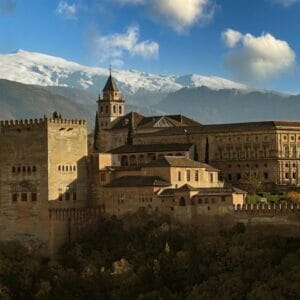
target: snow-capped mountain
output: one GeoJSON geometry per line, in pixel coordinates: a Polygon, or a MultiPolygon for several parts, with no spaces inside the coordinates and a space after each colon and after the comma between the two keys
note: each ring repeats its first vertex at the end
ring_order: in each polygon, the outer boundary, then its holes
{"type": "MultiPolygon", "coordinates": [[[[108,70],[103,68],[89,67],[81,65],[77,63],[68,61],[62,58],[46,55],[44,54],[21,50],[12,54],[4,54],[0,55],[0,79],[5,79],[26,84],[45,86],[63,86],[88,90],[97,91],[102,87],[108,75],[108,70]]],[[[113,74],[124,94],[129,95],[145,93],[160,93],[164,94],[177,91],[185,87],[198,87],[205,86],[213,90],[230,89],[248,90],[247,86],[236,82],[213,76],[187,75],[181,76],[163,75],[141,72],[133,70],[114,70],[113,74]]]]}

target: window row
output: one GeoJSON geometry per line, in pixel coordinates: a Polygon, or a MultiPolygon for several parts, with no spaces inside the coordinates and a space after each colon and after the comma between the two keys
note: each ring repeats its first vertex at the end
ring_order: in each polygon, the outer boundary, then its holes
{"type": "MultiPolygon", "coordinates": [[[[186,172],[180,171],[178,171],[177,174],[177,181],[182,181],[187,180],[185,181],[190,182],[193,175],[194,181],[199,182],[200,180],[200,174],[199,170],[193,170],[195,171],[189,170],[184,171],[186,172]],[[185,174],[185,180],[184,177],[184,172],[185,174]]],[[[214,181],[214,175],[213,173],[209,173],[209,180],[212,184],[214,181]]]]}
{"type": "Polygon", "coordinates": [[[75,191],[71,192],[59,193],[59,198],[58,196],[59,201],[69,201],[71,200],[76,201],[77,199],[77,195],[75,191]]]}
{"type": "MultiPolygon", "coordinates": [[[[244,178],[246,179],[250,177],[250,176],[257,177],[261,177],[261,175],[256,172],[254,172],[251,174],[248,172],[247,172],[242,175],[241,173],[231,174],[230,172],[227,176],[228,181],[239,181],[243,179],[244,178]]],[[[263,172],[262,177],[263,179],[268,180],[269,178],[269,173],[267,172],[263,172]]]]}
{"type": "MultiPolygon", "coordinates": [[[[124,113],[123,112],[123,110],[122,106],[113,105],[112,108],[112,113],[116,114],[118,110],[119,115],[120,114],[124,113]]],[[[101,106],[100,109],[100,113],[103,114],[105,110],[106,115],[107,114],[109,113],[109,106],[107,105],[105,106],[101,106]]]]}
{"type": "Polygon", "coordinates": [[[30,192],[32,193],[27,192],[23,192],[21,193],[12,193],[12,202],[18,202],[19,200],[23,202],[32,201],[32,202],[36,202],[37,200],[37,193],[35,192],[30,192]]]}
{"type": "Polygon", "coordinates": [[[37,170],[36,166],[12,166],[12,173],[15,174],[25,173],[28,174],[35,173],[37,170]]]}
{"type": "Polygon", "coordinates": [[[58,165],[58,171],[63,172],[72,172],[76,171],[76,166],[74,165],[58,165]]]}
{"type": "Polygon", "coordinates": [[[153,199],[152,197],[144,196],[140,196],[139,198],[139,202],[146,203],[152,203],[153,199]]]}
{"type": "MultiPolygon", "coordinates": [[[[237,164],[236,167],[239,168],[244,167],[249,169],[250,168],[258,168],[261,167],[257,164],[253,165],[248,165],[250,164],[243,165],[237,164]]],[[[233,165],[229,164],[228,167],[229,169],[234,167],[233,165]]],[[[264,164],[263,166],[264,168],[268,168],[268,164],[264,164]]]]}
{"type": "MultiPolygon", "coordinates": [[[[247,142],[252,140],[255,139],[256,141],[261,140],[262,140],[262,137],[260,136],[234,136],[230,137],[219,137],[219,142],[226,142],[239,141],[237,142],[243,141],[247,141],[247,142]]],[[[267,141],[271,138],[267,136],[264,136],[263,139],[265,141],[267,141]]],[[[300,141],[300,136],[298,138],[300,141]]]]}

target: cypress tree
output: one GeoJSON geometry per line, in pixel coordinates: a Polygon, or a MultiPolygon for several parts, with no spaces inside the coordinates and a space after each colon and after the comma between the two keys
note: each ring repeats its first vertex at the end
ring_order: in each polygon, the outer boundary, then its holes
{"type": "Polygon", "coordinates": [[[96,112],[95,121],[94,137],[94,148],[95,150],[99,150],[98,147],[98,143],[97,143],[99,136],[99,125],[98,112],[96,112]]]}
{"type": "Polygon", "coordinates": [[[208,137],[206,137],[206,141],[205,154],[205,163],[208,164],[209,164],[209,144],[208,137]]]}

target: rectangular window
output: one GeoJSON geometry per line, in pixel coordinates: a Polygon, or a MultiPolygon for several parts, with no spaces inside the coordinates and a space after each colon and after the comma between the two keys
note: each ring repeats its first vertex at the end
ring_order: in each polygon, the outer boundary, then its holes
{"type": "Polygon", "coordinates": [[[199,171],[197,170],[195,170],[195,181],[199,181],[199,171]]]}
{"type": "Polygon", "coordinates": [[[186,172],[186,180],[189,182],[191,178],[191,172],[192,171],[188,170],[186,172]]]}
{"type": "Polygon", "coordinates": [[[73,201],[76,201],[77,200],[77,196],[76,192],[73,192],[73,201]]]}
{"type": "Polygon", "coordinates": [[[65,194],[65,200],[68,201],[70,200],[70,194],[71,193],[67,192],[65,194]]]}
{"type": "Polygon", "coordinates": [[[285,178],[288,179],[289,179],[289,173],[285,173],[285,178]]]}
{"type": "Polygon", "coordinates": [[[13,193],[12,196],[12,200],[13,202],[17,202],[18,196],[18,194],[17,193],[13,193]]]}
{"type": "Polygon", "coordinates": [[[59,201],[63,201],[63,196],[61,192],[59,195],[59,201]]]}
{"type": "Polygon", "coordinates": [[[101,173],[100,177],[100,181],[104,182],[105,180],[106,182],[106,174],[105,173],[101,173]]]}
{"type": "Polygon", "coordinates": [[[21,196],[21,201],[26,202],[27,200],[27,193],[22,193],[21,196]]]}
{"type": "Polygon", "coordinates": [[[37,193],[31,193],[31,200],[32,202],[36,202],[37,200],[37,193]]]}
{"type": "Polygon", "coordinates": [[[269,177],[268,173],[266,171],[264,174],[264,179],[268,179],[269,177]]]}
{"type": "Polygon", "coordinates": [[[178,181],[181,181],[181,173],[182,172],[178,171],[178,181]]]}
{"type": "Polygon", "coordinates": [[[212,172],[210,175],[210,182],[213,183],[214,181],[214,174],[212,172]]]}
{"type": "Polygon", "coordinates": [[[12,169],[12,173],[15,173],[16,171],[16,169],[13,165],[12,169]]]}

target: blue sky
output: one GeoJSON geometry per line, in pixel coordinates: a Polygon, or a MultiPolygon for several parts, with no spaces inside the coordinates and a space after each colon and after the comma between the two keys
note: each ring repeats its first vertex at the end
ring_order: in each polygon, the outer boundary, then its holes
{"type": "Polygon", "coordinates": [[[300,92],[300,73],[299,69],[300,41],[300,0],[65,0],[0,0],[0,53],[8,53],[20,49],[45,53],[66,58],[86,65],[107,67],[111,62],[116,68],[133,69],[149,72],[176,74],[187,74],[194,73],[221,76],[262,88],[268,88],[292,92],[300,92]]]}

